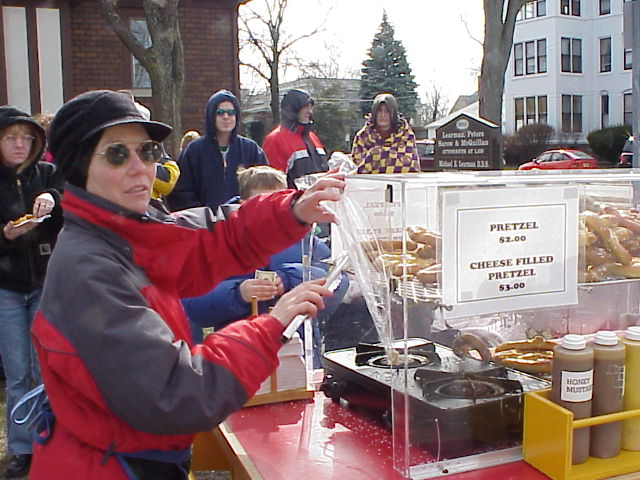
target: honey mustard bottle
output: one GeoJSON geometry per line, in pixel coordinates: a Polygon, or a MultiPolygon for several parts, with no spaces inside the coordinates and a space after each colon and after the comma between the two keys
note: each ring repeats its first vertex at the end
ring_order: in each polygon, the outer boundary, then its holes
{"type": "MultiPolygon", "coordinates": [[[[567,334],[562,339],[561,343],[555,346],[552,364],[552,380],[551,401],[572,412],[574,419],[586,418],[591,416],[593,379],[593,366],[594,362],[593,349],[587,343],[583,336],[574,334],[567,334]]],[[[572,455],[572,464],[584,463],[588,458],[590,446],[590,431],[588,427],[573,430],[572,455]]]]}
{"type": "MultiPolygon", "coordinates": [[[[624,406],[624,410],[640,409],[640,326],[631,326],[626,329],[622,341],[626,348],[625,367],[624,406]]],[[[622,449],[635,451],[640,450],[640,417],[623,421],[622,430],[622,449]]]]}
{"type": "MultiPolygon", "coordinates": [[[[615,332],[609,331],[598,331],[591,345],[594,354],[592,416],[602,415],[617,412],[623,410],[623,400],[625,357],[625,345],[618,338],[615,332]]],[[[591,426],[590,455],[599,458],[610,458],[619,454],[621,445],[621,422],[617,421],[591,426]]]]}

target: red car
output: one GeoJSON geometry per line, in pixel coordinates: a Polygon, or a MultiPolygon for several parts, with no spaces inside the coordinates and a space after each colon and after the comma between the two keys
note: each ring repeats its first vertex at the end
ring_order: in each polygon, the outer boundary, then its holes
{"type": "Polygon", "coordinates": [[[625,143],[622,151],[619,158],[620,158],[618,166],[621,167],[632,167],[633,163],[633,146],[634,138],[632,135],[625,143]]]}
{"type": "Polygon", "coordinates": [[[555,150],[547,150],[531,161],[520,165],[519,170],[550,169],[577,169],[588,168],[592,169],[597,168],[597,161],[591,156],[579,150],[565,149],[559,149],[555,150]]]}

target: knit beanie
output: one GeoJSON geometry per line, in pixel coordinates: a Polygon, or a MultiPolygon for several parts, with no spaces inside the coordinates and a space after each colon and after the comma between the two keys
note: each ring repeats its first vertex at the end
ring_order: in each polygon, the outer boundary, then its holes
{"type": "Polygon", "coordinates": [[[108,90],[96,90],[81,94],[67,102],[58,110],[51,123],[49,131],[49,149],[58,168],[68,182],[85,189],[88,168],[91,155],[101,136],[102,130],[115,125],[138,123],[143,126],[152,140],[162,142],[171,132],[172,128],[165,124],[145,119],[129,95],[108,90]]]}

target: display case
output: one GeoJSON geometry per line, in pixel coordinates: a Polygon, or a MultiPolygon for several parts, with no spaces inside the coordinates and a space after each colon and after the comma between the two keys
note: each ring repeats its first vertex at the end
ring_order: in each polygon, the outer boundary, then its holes
{"type": "Polygon", "coordinates": [[[395,468],[409,479],[431,478],[522,459],[523,393],[548,389],[553,342],[566,333],[591,334],[601,329],[620,330],[638,322],[640,290],[640,218],[638,207],[640,172],[632,170],[561,171],[523,171],[349,176],[342,202],[326,206],[335,211],[339,221],[331,236],[334,256],[348,255],[355,285],[351,290],[345,308],[349,315],[332,318],[331,325],[322,325],[325,375],[321,388],[331,399],[378,420],[392,430],[395,468]]]}

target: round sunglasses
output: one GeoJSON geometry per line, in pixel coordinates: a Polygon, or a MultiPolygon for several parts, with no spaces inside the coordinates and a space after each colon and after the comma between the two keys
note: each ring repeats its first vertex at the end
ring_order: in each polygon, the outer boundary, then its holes
{"type": "MultiPolygon", "coordinates": [[[[151,164],[158,162],[164,157],[164,149],[161,143],[151,140],[141,141],[135,151],[138,156],[144,163],[151,164]]],[[[104,156],[107,161],[112,165],[116,167],[122,166],[129,158],[131,150],[125,143],[114,143],[107,146],[103,152],[94,154],[104,156]]]]}

